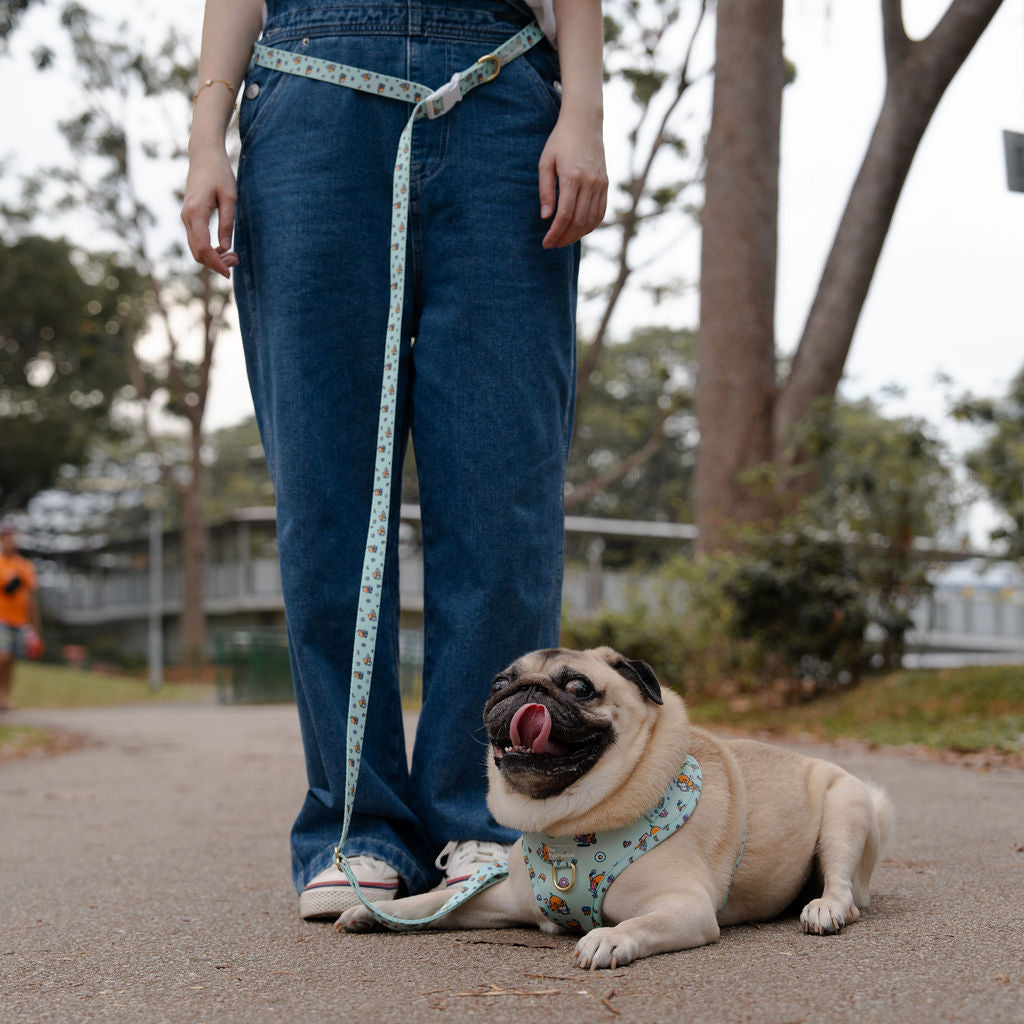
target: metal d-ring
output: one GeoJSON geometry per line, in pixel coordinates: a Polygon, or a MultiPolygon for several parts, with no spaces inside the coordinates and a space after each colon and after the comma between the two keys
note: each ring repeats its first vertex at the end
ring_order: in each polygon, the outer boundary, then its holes
{"type": "Polygon", "coordinates": [[[479,58],[477,64],[484,64],[489,62],[494,65],[494,70],[488,77],[481,80],[480,84],[485,84],[495,79],[500,73],[502,66],[501,57],[493,53],[479,58]]]}
{"type": "Polygon", "coordinates": [[[563,880],[559,876],[559,871],[565,869],[562,865],[557,863],[552,865],[552,881],[556,889],[562,892],[567,892],[573,888],[576,877],[576,862],[571,860],[568,864],[570,871],[569,879],[567,884],[562,884],[563,880]]]}

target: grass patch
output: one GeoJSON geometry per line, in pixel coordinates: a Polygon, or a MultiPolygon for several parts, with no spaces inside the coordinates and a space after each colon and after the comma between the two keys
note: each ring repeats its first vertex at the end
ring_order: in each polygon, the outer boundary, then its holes
{"type": "Polygon", "coordinates": [[[214,687],[207,683],[167,683],[154,695],[146,680],[133,677],[84,671],[46,664],[21,662],[15,669],[14,702],[19,709],[100,707],[137,703],[164,702],[209,702],[213,699],[214,687]]]}
{"type": "Polygon", "coordinates": [[[39,756],[52,756],[81,747],[88,742],[84,738],[61,730],[24,725],[8,725],[0,724],[0,762],[23,758],[39,756]]]}
{"type": "Polygon", "coordinates": [[[48,730],[30,726],[0,725],[0,761],[28,756],[36,752],[43,752],[49,747],[51,738],[48,730]]]}
{"type": "Polygon", "coordinates": [[[718,701],[692,709],[695,723],[765,731],[783,735],[808,734],[823,740],[854,738],[885,746],[920,745],[935,749],[962,751],[998,750],[1011,753],[1024,751],[1024,666],[983,667],[936,670],[905,670],[870,679],[839,693],[826,695],[805,704],[777,710],[758,710],[718,701]]]}

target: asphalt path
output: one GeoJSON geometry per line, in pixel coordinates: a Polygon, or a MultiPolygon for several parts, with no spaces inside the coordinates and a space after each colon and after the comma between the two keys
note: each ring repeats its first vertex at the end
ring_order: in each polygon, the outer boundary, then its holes
{"type": "Polygon", "coordinates": [[[647,959],[613,972],[583,972],[572,965],[573,940],[524,930],[338,936],[329,925],[301,922],[288,875],[287,830],[304,791],[303,765],[294,707],[163,706],[15,713],[6,720],[58,727],[88,739],[88,744],[59,756],[0,763],[0,1021],[262,1022],[318,1020],[409,1024],[440,1020],[566,1024],[594,1021],[795,1024],[799,1022],[1024,1022],[1024,772],[1006,767],[989,771],[858,749],[807,748],[887,787],[899,814],[894,842],[875,872],[872,908],[835,938],[804,936],[796,919],[726,929],[716,946],[647,959]]]}

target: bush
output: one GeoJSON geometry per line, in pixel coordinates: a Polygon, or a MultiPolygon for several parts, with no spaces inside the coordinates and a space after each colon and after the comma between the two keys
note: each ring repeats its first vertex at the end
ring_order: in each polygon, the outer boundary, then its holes
{"type": "Polygon", "coordinates": [[[584,621],[565,621],[562,634],[566,645],[586,647],[606,644],[650,663],[664,683],[680,690],[689,698],[724,699],[756,693],[761,704],[772,705],[805,699],[822,691],[848,685],[873,668],[890,667],[900,660],[911,604],[927,586],[918,568],[897,592],[874,576],[876,561],[855,547],[789,529],[749,538],[745,553],[674,562],[662,569],[658,599],[652,601],[635,594],[625,614],[602,610],[584,621]],[[681,581],[686,595],[682,602],[676,595],[681,581]]]}

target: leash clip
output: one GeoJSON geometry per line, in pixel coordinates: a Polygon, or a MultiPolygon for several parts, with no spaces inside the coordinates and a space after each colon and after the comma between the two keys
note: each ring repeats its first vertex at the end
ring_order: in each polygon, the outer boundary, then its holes
{"type": "Polygon", "coordinates": [[[447,113],[463,99],[460,73],[455,73],[449,82],[432,93],[424,100],[424,109],[428,119],[434,119],[447,113]]]}

